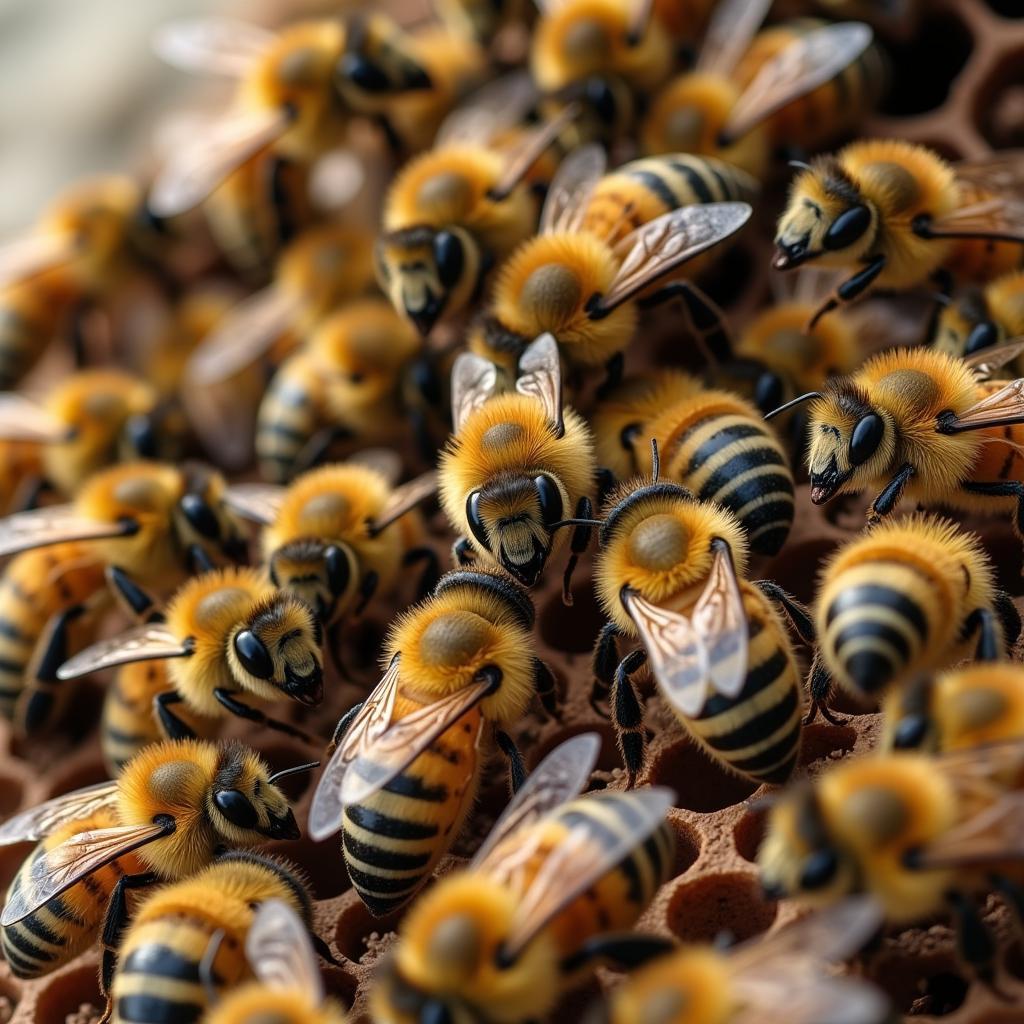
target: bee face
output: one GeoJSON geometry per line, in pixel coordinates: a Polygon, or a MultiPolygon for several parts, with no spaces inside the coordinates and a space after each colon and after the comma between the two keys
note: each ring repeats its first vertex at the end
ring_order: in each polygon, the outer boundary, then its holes
{"type": "Polygon", "coordinates": [[[174,513],[174,525],[181,547],[186,551],[197,548],[207,553],[223,554],[235,560],[243,560],[246,554],[246,546],[241,527],[224,502],[224,483],[222,478],[199,467],[190,466],[187,471],[188,483],[186,491],[180,499],[174,513]]]}
{"type": "Polygon", "coordinates": [[[382,99],[407,91],[431,89],[432,84],[429,74],[411,55],[403,44],[398,30],[386,19],[376,15],[350,19],[344,53],[335,66],[335,84],[343,99],[355,109],[361,111],[379,108],[382,99]]]}
{"type": "Polygon", "coordinates": [[[1005,341],[1005,330],[992,316],[982,289],[973,287],[965,290],[956,301],[947,306],[940,315],[933,344],[934,348],[954,356],[969,356],[1005,341]]]}
{"type": "Polygon", "coordinates": [[[254,754],[231,745],[224,751],[208,800],[208,814],[216,830],[233,844],[244,845],[253,843],[258,836],[280,839],[299,839],[300,831],[284,793],[272,783],[265,766],[254,754]]]}
{"type": "Polygon", "coordinates": [[[288,543],[273,553],[269,561],[269,575],[273,584],[293,594],[314,610],[320,623],[327,624],[339,617],[350,604],[360,577],[356,556],[348,545],[337,543],[328,544],[316,539],[304,539],[288,543]]]}

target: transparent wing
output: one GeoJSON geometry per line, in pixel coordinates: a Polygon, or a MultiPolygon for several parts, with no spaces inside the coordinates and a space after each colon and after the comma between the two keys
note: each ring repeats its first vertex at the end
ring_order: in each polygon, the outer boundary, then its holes
{"type": "Polygon", "coordinates": [[[1024,351],[1024,337],[1018,337],[1000,345],[984,349],[972,356],[965,357],[964,362],[973,369],[976,377],[980,380],[990,378],[998,369],[1011,362],[1024,351]]]}
{"type": "Polygon", "coordinates": [[[482,869],[490,854],[500,842],[519,829],[540,819],[562,804],[574,798],[583,791],[595,766],[601,745],[598,733],[584,733],[570,738],[551,751],[529,775],[497,821],[470,864],[471,869],[482,869]]]}
{"type": "Polygon", "coordinates": [[[276,519],[288,488],[283,486],[259,483],[241,483],[230,486],[225,493],[225,502],[231,510],[241,517],[263,525],[269,525],[276,519]]]}
{"type": "Polygon", "coordinates": [[[988,395],[956,417],[948,431],[955,433],[1024,422],[1024,377],[1010,382],[1003,387],[988,395]]]}
{"type": "Polygon", "coordinates": [[[393,449],[379,448],[369,448],[353,454],[346,459],[347,463],[366,467],[376,472],[392,486],[396,484],[402,472],[402,459],[393,449]]]}
{"type": "Polygon", "coordinates": [[[57,442],[67,439],[69,432],[68,426],[57,419],[35,401],[15,392],[0,393],[0,439],[38,442],[43,444],[57,442]]]}
{"type": "Polygon", "coordinates": [[[711,686],[715,691],[729,698],[735,698],[743,688],[747,676],[748,626],[744,606],[728,546],[719,540],[715,545],[714,559],[708,580],[691,616],[692,627],[701,639],[708,653],[708,668],[711,686]]]}
{"type": "Polygon", "coordinates": [[[254,25],[225,18],[203,17],[172,21],[159,27],[152,37],[152,47],[157,56],[171,66],[190,73],[209,73],[239,78],[250,70],[252,63],[265,53],[275,40],[273,34],[254,25]]]}
{"type": "Polygon", "coordinates": [[[716,7],[698,58],[697,71],[729,77],[763,22],[773,0],[723,0],[716,7]]]}
{"type": "Polygon", "coordinates": [[[774,971],[756,972],[735,981],[735,992],[742,1005],[731,1020],[731,1024],[778,1024],[781,1015],[789,1024],[871,1024],[882,1024],[891,1019],[889,1001],[882,992],[868,981],[847,977],[837,977],[822,973],[810,976],[797,974],[789,965],[781,964],[774,971]]]}
{"type": "Polygon", "coordinates": [[[246,937],[246,955],[258,980],[270,988],[305,993],[316,1006],[324,1000],[323,983],[307,928],[292,908],[281,900],[273,899],[260,904],[246,937]]]}
{"type": "Polygon", "coordinates": [[[872,31],[867,25],[855,21],[828,25],[795,38],[788,46],[762,66],[732,110],[721,132],[728,139],[737,139],[782,108],[829,81],[860,56],[873,40],[872,31]]]}
{"type": "Polygon", "coordinates": [[[517,392],[540,402],[550,423],[554,426],[558,437],[564,432],[563,418],[561,368],[558,347],[553,334],[545,333],[533,341],[524,351],[518,363],[519,374],[515,385],[517,392]]]}
{"type": "Polygon", "coordinates": [[[83,819],[102,809],[115,806],[117,801],[117,782],[103,782],[56,797],[10,818],[0,828],[0,847],[27,841],[40,841],[65,822],[83,819]]]}
{"type": "Polygon", "coordinates": [[[6,243],[0,247],[0,286],[26,280],[69,260],[73,254],[73,241],[69,235],[48,232],[29,235],[6,243]]]}
{"type": "Polygon", "coordinates": [[[189,656],[190,648],[176,637],[162,623],[148,623],[132,627],[118,635],[98,642],[75,655],[58,668],[57,677],[62,680],[73,679],[107,668],[149,660],[189,656]]]}
{"type": "Polygon", "coordinates": [[[500,200],[508,196],[523,179],[537,161],[559,136],[569,124],[579,116],[581,107],[575,103],[570,103],[544,125],[529,134],[526,140],[519,150],[510,155],[503,173],[490,192],[490,198],[500,200]]]}
{"type": "Polygon", "coordinates": [[[435,148],[465,144],[484,145],[497,134],[522,124],[539,97],[529,72],[524,70],[511,73],[495,80],[473,93],[466,102],[452,111],[442,123],[435,137],[435,148]]]}
{"type": "Polygon", "coordinates": [[[55,505],[29,511],[16,513],[0,520],[0,557],[27,550],[73,540],[89,540],[111,538],[125,535],[134,528],[129,524],[118,522],[103,522],[83,517],[70,505],[55,505]]]}
{"type": "Polygon", "coordinates": [[[947,868],[976,867],[1008,860],[1018,860],[1024,857],[1024,792],[1013,792],[996,799],[982,810],[929,844],[920,851],[918,862],[922,868],[947,868]]]}
{"type": "Polygon", "coordinates": [[[959,182],[981,191],[1016,197],[1024,197],[1024,149],[1000,151],[979,159],[958,162],[955,167],[956,175],[959,182]]]}
{"type": "Polygon", "coordinates": [[[451,390],[453,433],[458,433],[466,419],[498,391],[498,371],[496,366],[487,360],[468,352],[463,352],[457,357],[452,369],[451,390]]]}
{"type": "Polygon", "coordinates": [[[378,534],[419,504],[435,494],[437,489],[437,473],[431,470],[394,489],[377,518],[368,527],[372,536],[378,534]]]}
{"type": "Polygon", "coordinates": [[[598,145],[592,144],[578,147],[562,161],[550,185],[540,219],[539,234],[570,233],[578,230],[586,207],[595,186],[605,172],[607,162],[604,150],[598,145]]]}

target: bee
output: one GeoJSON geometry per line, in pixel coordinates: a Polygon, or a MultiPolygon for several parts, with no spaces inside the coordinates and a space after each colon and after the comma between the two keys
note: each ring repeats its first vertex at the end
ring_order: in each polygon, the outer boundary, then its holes
{"type": "Polygon", "coordinates": [[[661,370],[642,378],[628,379],[601,402],[592,417],[598,461],[620,480],[652,470],[650,438],[655,438],[665,476],[702,500],[714,502],[737,516],[752,552],[773,556],[781,550],[790,531],[794,513],[794,482],[784,449],[753,406],[732,392],[706,388],[699,380],[679,371],[661,370]]]}
{"type": "MultiPolygon", "coordinates": [[[[558,350],[552,335],[542,335],[522,355],[514,393],[499,394],[497,367],[473,354],[461,353],[453,368],[452,398],[453,433],[441,456],[438,471],[440,502],[453,528],[461,534],[453,549],[458,563],[465,565],[478,558],[485,564],[498,564],[526,587],[536,585],[550,557],[559,549],[563,536],[554,529],[569,511],[582,520],[591,515],[590,497],[596,471],[590,433],[583,419],[572,409],[563,408],[558,350]]],[[[587,527],[574,532],[565,582],[565,595],[575,560],[590,538],[587,527]]]]}
{"type": "MultiPolygon", "coordinates": [[[[317,707],[323,699],[322,626],[311,607],[267,581],[262,571],[248,566],[211,570],[188,581],[173,596],[167,608],[164,622],[149,621],[81,651],[58,668],[58,679],[74,679],[107,668],[156,659],[170,659],[166,668],[173,688],[156,696],[153,708],[166,735],[172,738],[192,737],[192,731],[171,707],[182,702],[188,709],[209,718],[230,714],[303,739],[307,738],[303,731],[272,718],[243,699],[248,696],[262,702],[288,697],[307,707],[317,707]]],[[[137,600],[137,591],[126,589],[123,596],[128,603],[137,600]]]]}
{"type": "Polygon", "coordinates": [[[664,816],[674,795],[663,787],[626,793],[608,790],[573,799],[586,785],[600,745],[593,733],[569,739],[545,758],[526,781],[468,867],[444,877],[419,899],[400,925],[398,942],[370,994],[370,1015],[378,1024],[409,1024],[424,1020],[516,1021],[546,1018],[562,990],[603,956],[634,965],[671,947],[663,938],[625,934],[672,870],[674,839],[664,816]]]}
{"type": "MultiPolygon", "coordinates": [[[[110,1024],[166,1024],[171,1021],[224,1019],[222,1011],[246,982],[284,969],[284,962],[301,956],[309,944],[312,905],[306,881],[296,867],[288,861],[248,851],[224,852],[197,874],[161,888],[141,903],[124,935],[118,966],[109,991],[110,1024]],[[278,914],[263,916],[267,907],[286,907],[289,923],[295,915],[304,937],[299,947],[291,929],[269,936],[264,929],[269,918],[282,928],[278,914]],[[259,964],[249,959],[249,949],[265,957],[259,964]],[[252,935],[261,919],[260,933],[252,935]]],[[[317,1017],[298,1018],[307,1024],[325,1019],[317,1017]]],[[[306,990],[303,1000],[310,1001],[316,987],[306,990]]],[[[263,1006],[266,1013],[269,993],[265,989],[263,1006]]],[[[282,1019],[294,1020],[295,1003],[290,1016],[282,1019]]],[[[233,1023],[246,1018],[228,1017],[233,1023]]]]}
{"type": "Polygon", "coordinates": [[[9,887],[0,919],[4,952],[9,964],[24,977],[37,977],[67,962],[102,935],[104,940],[103,989],[108,992],[117,938],[127,916],[127,892],[165,880],[186,878],[203,868],[224,848],[255,845],[265,839],[299,839],[298,825],[277,780],[296,769],[271,775],[261,758],[240,743],[220,745],[197,741],[169,741],[148,747],[131,762],[118,780],[88,787],[55,798],[10,819],[0,827],[0,845],[38,842],[9,887]]]}
{"type": "Polygon", "coordinates": [[[682,154],[631,162],[606,175],[604,153],[598,146],[579,147],[562,163],[545,201],[538,236],[520,245],[498,271],[490,301],[470,334],[471,350],[509,369],[531,339],[548,331],[555,336],[564,358],[574,367],[617,366],[636,328],[639,308],[679,297],[694,308],[693,319],[700,318],[699,292],[688,282],[674,279],[651,294],[648,287],[738,231],[751,215],[749,204],[735,201],[750,196],[756,185],[747,175],[722,163],[682,154]]]}
{"type": "Polygon", "coordinates": [[[998,261],[1003,271],[1019,264],[1024,233],[1018,199],[1023,187],[1017,154],[1007,153],[951,165],[929,149],[896,139],[856,141],[833,156],[819,156],[793,179],[787,206],[777,225],[773,268],[786,271],[815,260],[821,266],[856,269],[816,311],[810,326],[826,314],[875,288],[906,289],[925,282],[948,264],[958,243],[962,263],[977,265],[978,252],[985,256],[985,273],[994,273],[986,251],[988,243],[1008,242],[1009,264],[998,261]]]}
{"type": "Polygon", "coordinates": [[[212,565],[212,556],[238,557],[244,550],[239,524],[224,504],[224,479],[197,464],[186,463],[183,468],[155,463],[128,463],[95,474],[80,491],[74,503],[18,513],[0,520],[0,555],[15,555],[0,578],[0,713],[15,720],[19,731],[30,734],[44,730],[56,718],[68,698],[67,687],[61,686],[55,671],[71,652],[89,641],[99,613],[106,607],[105,569],[114,565],[149,585],[166,585],[168,580],[180,579],[189,565],[212,565]]]}
{"type": "Polygon", "coordinates": [[[808,906],[824,907],[861,892],[876,900],[890,924],[905,926],[950,909],[954,913],[958,953],[982,980],[990,981],[995,946],[974,903],[974,896],[997,888],[1013,906],[1020,906],[1020,845],[1017,836],[1021,798],[1020,781],[1024,746],[1019,741],[929,756],[906,752],[843,760],[814,781],[804,781],[785,790],[768,811],[767,832],[756,858],[767,898],[791,897],[808,906]],[[1008,789],[1005,778],[1014,776],[1016,783],[1008,789]]]}
{"type": "Polygon", "coordinates": [[[812,696],[818,705],[828,694],[829,680],[834,678],[845,691],[863,700],[877,695],[920,673],[951,665],[972,652],[978,659],[993,660],[1003,655],[1016,640],[1021,622],[1009,597],[996,589],[993,567],[978,538],[945,519],[917,514],[904,520],[880,524],[841,547],[822,571],[813,611],[819,639],[819,661],[812,673],[812,696]]]}
{"type": "Polygon", "coordinates": [[[805,917],[772,934],[759,936],[725,951],[710,945],[686,945],[634,972],[611,996],[594,1024],[735,1024],[776,1014],[796,1024],[812,1024],[839,1019],[855,1024],[881,1024],[890,1019],[888,1002],[881,992],[865,980],[835,976],[830,970],[831,962],[845,960],[857,952],[872,936],[881,923],[877,907],[869,900],[851,898],[836,906],[805,917]]]}
{"type": "Polygon", "coordinates": [[[460,570],[443,577],[430,597],[403,615],[391,629],[382,655],[388,670],[368,698],[342,718],[332,740],[333,753],[318,784],[310,810],[309,833],[319,841],[342,829],[342,850],[353,887],[373,914],[381,916],[407,903],[424,884],[457,837],[474,800],[488,742],[484,727],[490,723],[499,746],[508,758],[514,787],[525,774],[517,750],[503,728],[522,719],[536,691],[549,714],[555,714],[554,680],[547,666],[532,654],[534,609],[527,595],[501,572],[460,570]]]}
{"type": "Polygon", "coordinates": [[[765,176],[773,148],[780,143],[816,149],[859,122],[873,104],[883,78],[880,55],[872,46],[871,28],[861,23],[824,24],[810,19],[757,33],[771,0],[734,0],[717,5],[695,69],[672,78],[657,94],[641,126],[642,145],[648,153],[684,152],[722,159],[760,179],[765,176]]]}
{"type": "MultiPolygon", "coordinates": [[[[932,341],[932,347],[955,357],[970,357],[1024,335],[1024,271],[1016,271],[998,277],[983,287],[967,286],[954,299],[943,302],[932,341]]],[[[1015,369],[1024,369],[1021,359],[1015,359],[1012,364],[1015,369]]]]}
{"type": "Polygon", "coordinates": [[[593,655],[595,698],[610,691],[609,702],[631,786],[643,767],[645,747],[640,701],[630,677],[647,662],[661,693],[688,732],[722,767],[760,783],[784,783],[795,768],[801,741],[802,681],[789,635],[774,605],[779,605],[804,642],[814,644],[814,630],[806,609],[772,581],[746,581],[747,541],[735,516],[714,503],[700,501],[678,484],[659,480],[656,456],[652,483],[628,483],[609,499],[599,535],[601,548],[595,564],[596,595],[609,621],[600,633],[593,655]],[[617,641],[619,636],[639,637],[643,646],[619,660],[617,641]]]}
{"type": "Polygon", "coordinates": [[[302,917],[291,904],[271,897],[260,902],[245,938],[246,958],[255,980],[234,986],[224,999],[207,1011],[205,1024],[258,1024],[270,1016],[281,1024],[344,1024],[344,1014],[335,1001],[326,997],[314,949],[310,940],[308,906],[299,906],[307,915],[302,917]]]}
{"type": "Polygon", "coordinates": [[[529,31],[533,24],[536,7],[530,0],[436,0],[434,5],[444,22],[483,46],[490,46],[503,34],[512,30],[529,31]]]}

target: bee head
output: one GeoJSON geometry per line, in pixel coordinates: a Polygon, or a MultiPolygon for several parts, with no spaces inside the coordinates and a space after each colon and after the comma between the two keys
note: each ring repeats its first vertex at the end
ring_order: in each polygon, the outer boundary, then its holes
{"type": "Polygon", "coordinates": [[[174,515],[174,523],[180,546],[184,551],[197,552],[207,560],[216,555],[223,555],[237,562],[245,558],[247,550],[242,526],[225,503],[226,483],[219,473],[197,463],[188,463],[185,467],[186,484],[184,493],[179,500],[174,515]]]}
{"type": "Polygon", "coordinates": [[[253,845],[261,837],[276,839],[299,839],[300,832],[285,795],[275,783],[265,763],[250,749],[239,743],[228,743],[221,749],[215,777],[208,795],[207,813],[216,831],[232,845],[253,845]]]}
{"type": "Polygon", "coordinates": [[[345,24],[346,35],[344,51],[334,69],[335,84],[344,101],[357,111],[364,112],[380,109],[382,102],[395,95],[410,91],[431,89],[433,83],[426,69],[413,58],[398,27],[383,15],[351,15],[345,24]]]}
{"type": "Polygon", "coordinates": [[[315,611],[320,623],[326,625],[341,617],[352,603],[360,577],[358,561],[354,551],[342,542],[326,543],[314,537],[288,542],[270,555],[268,566],[271,582],[276,586],[293,594],[315,611]]]}
{"type": "Polygon", "coordinates": [[[969,285],[957,297],[955,301],[947,302],[939,317],[932,346],[953,356],[971,356],[987,348],[1000,344],[1007,339],[1005,330],[992,315],[983,289],[969,285]]]}

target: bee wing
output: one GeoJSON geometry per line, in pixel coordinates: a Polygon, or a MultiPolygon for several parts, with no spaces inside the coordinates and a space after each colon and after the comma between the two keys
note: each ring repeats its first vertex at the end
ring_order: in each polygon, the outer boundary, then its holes
{"type": "Polygon", "coordinates": [[[701,72],[729,76],[750,44],[764,20],[773,0],[723,0],[715,9],[699,54],[696,69],[701,72]]]}
{"type": "Polygon", "coordinates": [[[556,434],[560,437],[564,433],[561,370],[558,346],[552,333],[545,333],[533,341],[524,351],[518,363],[519,374],[515,385],[517,392],[540,402],[549,421],[555,429],[556,434]]]}
{"type": "Polygon", "coordinates": [[[0,916],[0,925],[8,927],[32,913],[48,901],[70,888],[95,871],[122,856],[168,834],[168,824],[147,823],[127,825],[78,833],[52,849],[46,851],[34,860],[27,879],[22,879],[16,891],[11,893],[0,916]]]}
{"type": "Polygon", "coordinates": [[[825,973],[810,975],[799,974],[788,964],[778,964],[772,972],[760,972],[734,980],[736,996],[743,1005],[730,1020],[734,1024],[777,1024],[782,1014],[788,1024],[820,1024],[823,1020],[833,1024],[878,1024],[891,1019],[889,1001],[880,990],[866,980],[831,976],[825,973]]]}
{"type": "Polygon", "coordinates": [[[496,822],[488,836],[473,858],[470,867],[479,870],[500,842],[522,827],[538,820],[557,807],[579,795],[586,786],[597,760],[601,745],[600,737],[595,733],[584,733],[570,738],[551,751],[529,775],[496,822]]]}
{"type": "Polygon", "coordinates": [[[979,191],[1024,198],[1024,149],[1000,151],[979,159],[958,162],[955,166],[956,176],[959,182],[979,191]]]}
{"type": "Polygon", "coordinates": [[[747,676],[748,625],[743,602],[728,546],[718,541],[708,580],[691,616],[692,628],[700,636],[707,651],[710,682],[713,689],[729,698],[735,698],[743,688],[747,676]]]}
{"type": "Polygon", "coordinates": [[[287,490],[284,486],[259,483],[242,483],[230,486],[225,493],[225,502],[231,510],[241,517],[263,525],[269,525],[275,521],[287,490]]]}
{"type": "Polygon", "coordinates": [[[630,299],[654,281],[732,235],[746,223],[752,212],[750,205],[741,201],[691,205],[671,211],[640,227],[620,242],[620,247],[626,254],[606,294],[600,298],[599,307],[603,315],[630,299]]]}
{"type": "Polygon", "coordinates": [[[988,395],[953,419],[945,429],[951,433],[956,433],[1024,422],[1024,378],[1019,378],[1008,383],[1003,387],[988,395]]]}
{"type": "Polygon", "coordinates": [[[260,903],[246,937],[245,949],[247,958],[258,980],[273,989],[305,992],[315,1006],[324,1000],[323,982],[306,926],[293,909],[281,900],[273,899],[260,903]]]}
{"type": "Polygon", "coordinates": [[[15,392],[0,393],[0,440],[33,441],[44,444],[58,442],[66,439],[69,434],[69,428],[49,413],[43,407],[33,400],[15,392]]]}
{"type": "Polygon", "coordinates": [[[158,174],[151,188],[148,204],[155,216],[169,218],[188,212],[208,197],[233,170],[275,141],[288,127],[287,113],[279,109],[258,109],[231,114],[219,121],[210,133],[177,150],[158,174]]]}
{"type": "MultiPolygon", "coordinates": [[[[551,920],[640,846],[661,826],[675,796],[669,788],[656,787],[615,794],[615,799],[628,800],[632,806],[631,827],[610,837],[593,818],[585,817],[572,827],[556,848],[552,850],[522,894],[502,949],[503,955],[511,960],[517,958],[529,943],[551,920]]],[[[480,866],[491,877],[501,879],[506,871],[517,872],[521,865],[521,853],[516,844],[502,844],[491,854],[486,865],[480,866]]]]}
{"type": "Polygon", "coordinates": [[[176,20],[160,26],[152,36],[152,47],[157,56],[172,67],[191,73],[208,73],[237,77],[244,75],[252,65],[274,42],[273,34],[255,25],[226,18],[203,17],[199,18],[176,20]]]}
{"type": "Polygon", "coordinates": [[[47,232],[28,235],[6,243],[0,249],[0,286],[24,281],[69,260],[73,254],[73,242],[69,235],[52,232],[47,232]]]}
{"type": "Polygon", "coordinates": [[[15,513],[0,520],[0,557],[65,541],[102,539],[122,536],[133,531],[134,525],[122,522],[104,522],[84,517],[70,505],[56,505],[28,511],[15,513]]]}
{"type": "Polygon", "coordinates": [[[578,230],[587,204],[594,188],[606,169],[607,159],[603,148],[596,144],[588,144],[577,148],[562,161],[550,185],[540,219],[539,234],[570,233],[578,230]]]}
{"type": "Polygon", "coordinates": [[[555,141],[566,127],[579,116],[581,109],[577,103],[570,103],[544,125],[530,133],[523,145],[509,158],[501,176],[490,191],[490,198],[499,201],[507,197],[522,180],[536,162],[555,141]]]}
{"type": "Polygon", "coordinates": [[[394,489],[385,504],[379,515],[369,525],[369,531],[372,536],[377,535],[420,503],[433,495],[437,489],[437,472],[431,470],[394,489]]]}
{"type": "Polygon", "coordinates": [[[710,676],[709,652],[701,636],[686,616],[657,606],[633,591],[622,595],[626,609],[636,626],[647,653],[652,672],[665,699],[686,717],[695,717],[706,703],[710,676]]]}
{"type": "Polygon", "coordinates": [[[977,379],[981,380],[989,378],[1001,367],[1011,362],[1024,351],[1024,337],[1018,337],[998,346],[983,349],[972,356],[964,357],[964,362],[973,369],[977,379]]]}
{"type": "Polygon", "coordinates": [[[88,817],[98,810],[115,806],[117,801],[117,782],[110,781],[82,788],[54,798],[10,818],[0,828],[0,847],[27,841],[40,841],[65,822],[88,817]]]}
{"type": "Polygon", "coordinates": [[[779,53],[763,65],[735,105],[722,129],[722,135],[731,140],[739,138],[780,109],[832,79],[856,59],[871,44],[873,33],[867,25],[857,22],[847,22],[828,25],[796,38],[779,53]]]}
{"type": "Polygon", "coordinates": [[[325,839],[340,828],[345,801],[343,797],[343,783],[350,765],[361,755],[374,749],[376,742],[391,723],[400,674],[400,654],[396,654],[381,679],[365,700],[332,755],[320,777],[311,804],[308,820],[308,832],[316,842],[325,839]]]}
{"type": "Polygon", "coordinates": [[[134,626],[115,636],[98,642],[75,655],[57,669],[57,678],[63,680],[77,678],[107,668],[149,660],[184,657],[190,654],[190,647],[178,639],[162,623],[154,622],[134,626]]]}
{"type": "Polygon", "coordinates": [[[974,867],[1024,858],[1024,792],[1010,792],[994,800],[973,816],[921,849],[915,863],[923,869],[974,867]]]}
{"type": "Polygon", "coordinates": [[[482,145],[500,132],[514,128],[524,121],[539,95],[529,72],[522,70],[503,76],[475,91],[466,102],[454,109],[443,121],[435,137],[435,148],[465,144],[482,145]]]}
{"type": "Polygon", "coordinates": [[[402,471],[402,459],[393,449],[379,448],[369,448],[352,455],[345,461],[350,464],[359,465],[374,470],[392,486],[396,485],[402,471]]]}
{"type": "Polygon", "coordinates": [[[452,371],[451,390],[453,433],[457,434],[468,417],[494,395],[498,389],[498,371],[496,366],[487,360],[468,352],[462,352],[455,360],[452,371]]]}

